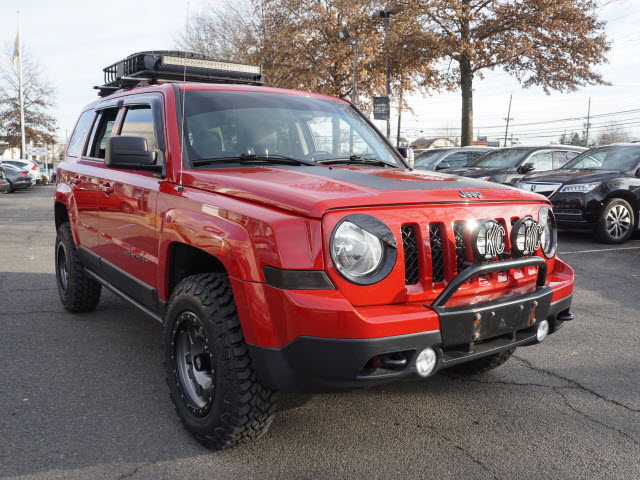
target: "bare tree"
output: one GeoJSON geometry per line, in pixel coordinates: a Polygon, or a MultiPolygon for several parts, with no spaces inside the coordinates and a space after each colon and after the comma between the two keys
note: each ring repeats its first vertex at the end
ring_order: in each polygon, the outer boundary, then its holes
{"type": "Polygon", "coordinates": [[[603,130],[597,135],[596,143],[598,146],[611,144],[614,143],[623,143],[631,141],[631,135],[622,125],[617,122],[611,122],[603,128],[603,130]]]}
{"type": "MultiPolygon", "coordinates": [[[[24,105],[25,135],[26,144],[32,141],[36,144],[54,143],[57,126],[57,121],[49,112],[55,105],[55,90],[52,84],[43,78],[43,73],[36,61],[30,58],[23,47],[23,57],[22,61],[24,105]]],[[[0,136],[9,148],[21,147],[20,109],[19,90],[19,74],[11,68],[11,57],[9,54],[4,61],[0,62],[0,136]]],[[[11,47],[6,47],[5,51],[12,52],[11,47]]],[[[24,152],[21,152],[21,158],[24,158],[24,152]]]]}
{"type": "Polygon", "coordinates": [[[447,123],[447,124],[441,127],[438,131],[438,136],[441,137],[446,138],[452,141],[455,145],[459,145],[460,135],[460,129],[447,123]]]}

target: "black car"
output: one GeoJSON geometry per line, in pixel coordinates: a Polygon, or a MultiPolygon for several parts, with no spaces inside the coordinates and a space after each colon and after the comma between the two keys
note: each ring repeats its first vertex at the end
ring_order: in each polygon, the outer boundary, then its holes
{"type": "Polygon", "coordinates": [[[447,173],[496,182],[508,185],[513,185],[527,173],[533,171],[547,171],[559,168],[586,149],[581,147],[557,145],[540,147],[511,147],[498,149],[486,154],[472,162],[467,167],[454,170],[448,170],[447,173]]]}
{"type": "Polygon", "coordinates": [[[430,171],[449,169],[456,169],[465,167],[478,158],[493,150],[492,148],[486,147],[456,147],[438,148],[425,150],[415,154],[415,159],[414,168],[420,170],[432,170],[430,171]]]}
{"type": "Polygon", "coordinates": [[[9,192],[13,191],[31,186],[32,180],[27,171],[24,170],[9,164],[3,163],[1,166],[4,171],[5,176],[8,181],[10,185],[9,192]]]}
{"type": "Polygon", "coordinates": [[[546,195],[553,204],[556,221],[559,227],[576,230],[594,230],[597,240],[606,243],[621,243],[627,240],[639,226],[638,220],[640,207],[640,144],[617,144],[589,150],[576,157],[562,168],[554,172],[544,172],[526,176],[515,186],[546,195]]]}
{"type": "Polygon", "coordinates": [[[0,194],[9,192],[11,190],[11,186],[9,182],[6,178],[5,175],[4,170],[0,165],[0,194]]]}

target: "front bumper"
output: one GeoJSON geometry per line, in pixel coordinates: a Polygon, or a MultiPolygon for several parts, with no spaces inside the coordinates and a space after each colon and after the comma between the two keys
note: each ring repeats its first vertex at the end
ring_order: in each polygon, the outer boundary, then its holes
{"type": "Polygon", "coordinates": [[[546,263],[538,256],[471,267],[459,274],[432,304],[423,309],[424,315],[433,314],[439,317],[439,328],[428,331],[372,338],[331,338],[308,335],[301,335],[281,347],[263,347],[249,344],[254,366],[263,382],[279,390],[303,392],[344,390],[402,379],[416,374],[415,361],[419,352],[428,347],[436,350],[437,362],[434,372],[454,365],[516,347],[538,343],[536,336],[537,327],[542,320],[548,320],[551,334],[556,332],[571,316],[569,312],[571,302],[572,272],[569,283],[555,290],[549,285],[560,286],[557,282],[547,282],[546,263]],[[538,279],[534,290],[516,295],[508,295],[489,301],[461,306],[446,307],[447,302],[459,287],[474,275],[509,268],[519,268],[526,265],[538,267],[538,279]],[[563,293],[561,297],[552,302],[553,293],[563,293]]]}
{"type": "Polygon", "coordinates": [[[585,230],[594,228],[597,223],[603,205],[602,198],[590,192],[586,193],[577,193],[557,192],[549,198],[552,203],[556,221],[559,227],[566,229],[585,230]]]}

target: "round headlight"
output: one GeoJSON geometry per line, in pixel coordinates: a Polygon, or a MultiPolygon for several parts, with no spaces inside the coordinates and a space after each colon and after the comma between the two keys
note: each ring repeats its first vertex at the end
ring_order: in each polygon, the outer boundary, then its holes
{"type": "Polygon", "coordinates": [[[540,237],[540,241],[545,258],[551,258],[555,255],[557,247],[557,229],[553,212],[548,206],[542,206],[539,212],[539,222],[538,222],[542,229],[540,237]]]}
{"type": "Polygon", "coordinates": [[[513,227],[510,238],[513,256],[528,256],[533,254],[537,251],[541,244],[542,227],[530,217],[524,217],[517,221],[513,227]]]}
{"type": "Polygon", "coordinates": [[[376,283],[386,277],[392,271],[397,255],[395,237],[386,224],[374,217],[362,214],[356,214],[344,218],[335,228],[331,238],[330,249],[331,258],[338,272],[349,281],[365,285],[376,283]]]}
{"type": "Polygon", "coordinates": [[[471,245],[477,258],[482,261],[489,261],[504,252],[505,248],[504,238],[506,232],[502,225],[496,221],[489,218],[478,223],[472,234],[471,241],[471,245]]]}

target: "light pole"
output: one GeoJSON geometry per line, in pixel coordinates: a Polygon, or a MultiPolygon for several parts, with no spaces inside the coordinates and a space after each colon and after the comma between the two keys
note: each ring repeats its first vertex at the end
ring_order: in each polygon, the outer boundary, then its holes
{"type": "MultiPolygon", "coordinates": [[[[380,10],[373,13],[372,16],[373,19],[384,18],[385,24],[385,35],[386,65],[386,95],[388,99],[390,96],[390,63],[388,51],[387,38],[389,22],[389,17],[401,11],[401,6],[387,6],[384,10],[380,10]]],[[[390,117],[387,120],[387,138],[390,138],[390,117]]]]}
{"type": "MultiPolygon", "coordinates": [[[[358,56],[359,38],[357,35],[354,39],[354,64],[353,83],[351,99],[352,103],[356,105],[357,91],[357,76],[358,56]]],[[[346,41],[351,37],[346,27],[345,27],[337,33],[341,40],[346,41]]]]}

